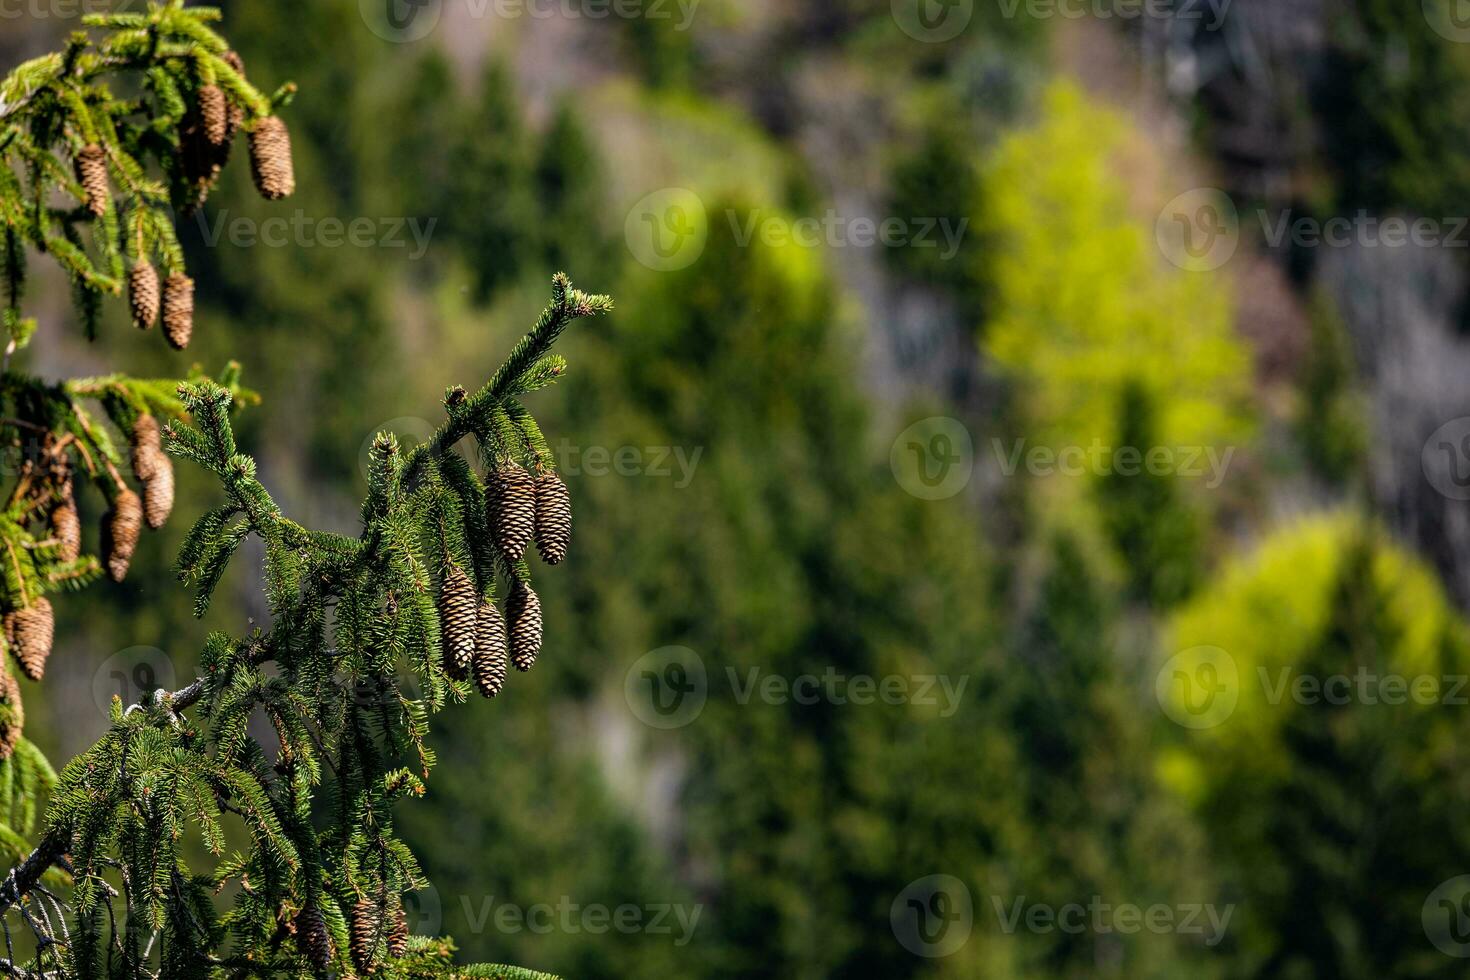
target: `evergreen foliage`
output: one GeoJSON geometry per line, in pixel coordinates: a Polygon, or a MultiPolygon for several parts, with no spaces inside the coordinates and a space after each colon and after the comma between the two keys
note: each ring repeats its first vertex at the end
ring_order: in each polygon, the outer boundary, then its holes
{"type": "Polygon", "coordinates": [[[17,480],[0,521],[6,633],[19,664],[37,678],[49,649],[53,616],[45,594],[125,573],[142,525],[159,526],[173,503],[172,454],[198,464],[219,479],[226,500],[202,516],[184,541],[176,567],[202,617],[233,559],[250,537],[262,546],[269,623],[238,637],[212,633],[201,655],[202,677],[176,692],[158,691],[128,708],[114,697],[111,731],[57,774],[20,732],[24,711],[10,674],[0,675],[0,849],[13,867],[0,885],[5,971],[16,976],[113,977],[335,976],[468,977],[545,980],[547,975],[509,966],[455,967],[449,939],[406,936],[402,893],[425,886],[417,861],[393,830],[394,801],[421,794],[436,757],[426,742],[428,715],[474,692],[471,680],[447,675],[443,651],[459,619],[440,618],[451,569],[470,590],[471,654],[485,690],[480,657],[506,651],[496,595],[503,596],[517,665],[529,668],[541,643],[541,619],[526,554],[502,551],[490,529],[499,497],[457,448],[469,437],[486,473],[526,472],[533,481],[537,545],[550,563],[564,557],[571,524],[548,444],[521,399],[557,381],[566,362],[549,350],[572,320],[607,312],[610,300],[578,292],[558,273],[551,304],[487,385],[472,395],[455,386],[445,394],[448,419],[431,440],[405,453],[390,432],[374,440],[361,538],[312,531],[283,515],[236,444],[231,411],[253,399],[232,363],[216,381],[195,373],[184,382],[111,375],[49,383],[8,369],[37,326],[23,312],[26,250],[52,255],[72,278],[87,331],[95,334],[103,295],[126,291],[135,324],[147,329],[160,312],[174,342],[192,332],[193,291],[172,218],[204,203],[236,131],[251,132],[251,172],[262,197],[278,199],[295,185],[288,135],[274,111],[290,100],[294,85],[264,97],[245,80],[243,62],[209,26],[219,12],[172,0],[139,13],[89,17],[64,52],[22,65],[0,85],[0,213],[5,219],[7,371],[0,379],[1,433],[17,454],[17,480]],[[81,552],[72,472],[82,473],[112,505],[102,527],[103,559],[81,552]],[[117,98],[109,82],[130,73],[139,78],[135,98],[117,98]]]}
{"type": "Polygon", "coordinates": [[[515,280],[525,261],[520,246],[527,231],[538,223],[532,190],[533,163],[510,76],[503,65],[493,62],[485,68],[474,110],[462,117],[451,155],[453,203],[447,230],[460,243],[472,271],[474,298],[483,302],[500,286],[515,280]]]}
{"type": "Polygon", "coordinates": [[[887,249],[886,256],[895,270],[913,279],[948,290],[960,304],[962,314],[971,325],[982,321],[982,266],[974,236],[965,233],[981,205],[977,158],[963,129],[948,117],[928,124],[915,142],[894,164],[890,175],[886,213],[913,219],[936,219],[962,234],[958,250],[952,256],[946,248],[915,248],[897,244],[887,249]]]}
{"type": "Polygon", "coordinates": [[[1457,213],[1470,189],[1470,137],[1463,122],[1470,109],[1470,57],[1462,44],[1448,43],[1431,25],[1459,23],[1454,0],[1426,0],[1412,5],[1386,0],[1352,0],[1332,9],[1329,20],[1333,41],[1314,97],[1321,114],[1324,160],[1338,181],[1334,197],[1339,214],[1366,207],[1385,212],[1401,209],[1436,218],[1457,213]]]}
{"type": "Polygon", "coordinates": [[[1184,598],[1193,590],[1202,573],[1203,524],[1180,492],[1178,475],[1158,471],[1149,463],[1150,450],[1160,445],[1154,407],[1144,387],[1128,381],[1121,392],[1117,423],[1118,443],[1097,486],[1097,504],[1104,528],[1127,571],[1133,598],[1165,607],[1184,598]]]}
{"type": "Polygon", "coordinates": [[[1309,520],[1272,536],[1254,555],[1227,564],[1217,580],[1175,616],[1171,639],[1175,649],[1213,643],[1231,656],[1239,704],[1215,727],[1191,733],[1176,760],[1165,764],[1171,779],[1194,800],[1223,877],[1240,897],[1235,959],[1243,975],[1293,977],[1460,976],[1461,964],[1427,950],[1421,908],[1434,886],[1470,861],[1470,846],[1456,816],[1468,804],[1465,771],[1466,720],[1458,692],[1470,657],[1470,637],[1429,570],[1392,544],[1381,529],[1351,513],[1309,520]]]}
{"type": "MultiPolygon", "coordinates": [[[[0,520],[0,607],[5,612],[5,645],[28,678],[39,680],[50,652],[56,615],[47,594],[82,589],[106,571],[117,581],[125,577],[143,525],[160,528],[173,507],[173,467],[158,445],[158,419],[183,419],[188,411],[176,392],[178,382],[117,374],[50,382],[11,368],[14,357],[29,345],[39,325],[25,312],[31,253],[50,256],[69,277],[85,333],[97,336],[106,297],[126,292],[134,322],[146,331],[162,313],[168,342],[182,348],[192,334],[192,286],[174,226],[174,215],[201,205],[221,172],[237,132],[282,125],[272,114],[293,95],[290,84],[267,97],[248,82],[239,59],[210,25],[220,13],[173,0],[142,12],[87,16],[62,51],[24,62],[0,82],[0,210],[6,304],[0,318],[5,346],[0,385],[0,438],[12,476],[0,520]],[[83,546],[78,490],[89,484],[110,507],[101,520],[100,557],[83,546]],[[141,497],[124,474],[130,468],[141,497]]],[[[5,739],[6,792],[33,791],[51,782],[50,768],[22,740],[20,692],[6,676],[5,739]]],[[[18,822],[0,821],[0,832],[12,845],[32,831],[33,796],[27,808],[4,807],[18,822]]],[[[236,405],[252,400],[232,362],[217,380],[236,405]]],[[[279,177],[290,175],[290,156],[277,146],[268,161],[279,177]]],[[[252,142],[252,163],[261,163],[262,150],[252,142]]]]}
{"type": "Polygon", "coordinates": [[[1362,476],[1368,448],[1365,426],[1365,409],[1355,388],[1356,372],[1350,339],[1345,326],[1329,298],[1320,294],[1313,298],[1310,323],[1310,344],[1300,380],[1302,404],[1297,423],[1298,439],[1308,463],[1319,477],[1330,484],[1352,484],[1354,478],[1362,476]]]}
{"type": "Polygon", "coordinates": [[[566,363],[549,349],[571,321],[610,310],[608,298],[583,294],[558,275],[551,304],[488,384],[473,396],[453,387],[446,397],[448,420],[429,441],[404,454],[390,432],[374,442],[360,539],[309,530],[284,516],[256,477],[255,461],[239,452],[229,418],[231,392],[207,380],[182,386],[181,398],[194,424],[173,423],[166,431],[168,449],[216,474],[227,500],[199,520],[180,550],[178,576],[196,587],[196,609],[202,614],[235,553],[252,534],[265,546],[264,582],[272,624],[237,638],[215,633],[203,649],[203,677],[178,692],[163,692],[127,710],[115,699],[111,732],[61,772],[40,846],[0,887],[0,901],[24,911],[38,871],[60,862],[72,877],[75,926],[70,935],[29,921],[40,943],[27,969],[83,976],[326,975],[379,966],[387,976],[456,976],[442,941],[413,938],[400,965],[387,955],[388,925],[399,912],[402,892],[425,885],[415,857],[394,833],[393,803],[422,793],[436,757],[426,742],[428,715],[470,695],[470,683],[447,676],[441,651],[446,629],[435,606],[448,568],[471,570],[477,594],[494,603],[497,592],[529,590],[529,564],[499,552],[488,530],[486,485],[454,447],[471,435],[486,466],[547,467],[550,449],[519,399],[556,381],[566,363]],[[208,871],[195,871],[184,857],[183,840],[196,832],[216,861],[208,871]],[[378,928],[365,943],[350,939],[351,920],[365,901],[378,928]],[[264,715],[274,739],[273,749],[259,743],[248,726],[252,715],[264,715]],[[243,848],[227,847],[227,825],[237,819],[249,836],[243,848]],[[216,915],[211,896],[228,887],[233,906],[216,915]],[[125,904],[127,928],[117,925],[113,901],[125,904]]]}

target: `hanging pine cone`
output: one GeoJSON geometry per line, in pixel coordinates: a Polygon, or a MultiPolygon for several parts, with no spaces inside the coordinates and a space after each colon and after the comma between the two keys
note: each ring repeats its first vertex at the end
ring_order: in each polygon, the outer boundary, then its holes
{"type": "Polygon", "coordinates": [[[66,498],[53,509],[50,516],[51,535],[59,542],[60,556],[64,561],[75,561],[80,557],[81,547],[81,522],[74,502],[68,493],[66,498]]]}
{"type": "Polygon", "coordinates": [[[100,217],[106,212],[110,201],[110,196],[105,152],[100,145],[93,143],[87,145],[77,152],[74,161],[75,175],[85,194],[85,202],[88,209],[93,215],[100,217]]]}
{"type": "Polygon", "coordinates": [[[181,351],[187,348],[193,334],[195,281],[180,271],[169,275],[165,282],[162,303],[162,315],[164,335],[171,347],[181,351]]]}
{"type": "Polygon", "coordinates": [[[288,196],[294,192],[295,183],[289,132],[285,124],[279,118],[272,116],[260,120],[250,134],[250,148],[253,177],[258,190],[263,197],[269,200],[277,200],[288,196]]]}
{"type": "Polygon", "coordinates": [[[570,541],[572,526],[571,499],[569,489],[555,472],[546,472],[536,480],[536,506],[534,535],[539,553],[546,563],[552,565],[560,563],[566,556],[570,541]]]}
{"type": "Polygon", "coordinates": [[[308,905],[295,918],[295,938],[299,949],[318,972],[325,972],[330,968],[332,943],[325,921],[319,909],[314,905],[308,905]]]}
{"type": "Polygon", "coordinates": [[[43,597],[38,599],[28,607],[13,611],[6,615],[4,625],[6,636],[11,645],[11,651],[22,671],[29,680],[41,681],[53,645],[55,622],[53,609],[48,600],[43,597]]]}
{"type": "Polygon", "coordinates": [[[160,530],[166,523],[173,508],[175,496],[175,477],[171,460],[160,451],[154,474],[143,486],[143,510],[147,527],[152,530],[160,530]]]}
{"type": "Polygon", "coordinates": [[[371,972],[373,968],[378,938],[382,930],[381,926],[380,909],[376,904],[364,898],[355,903],[350,924],[350,947],[352,959],[363,972],[371,972]]]}
{"type": "Polygon", "coordinates": [[[534,664],[539,653],[542,641],[542,612],[539,599],[526,582],[517,581],[507,603],[511,660],[517,669],[522,672],[529,671],[534,664]]]}
{"type": "Polygon", "coordinates": [[[218,85],[206,84],[198,90],[198,108],[204,135],[210,144],[216,147],[223,145],[228,137],[228,103],[224,92],[218,85]]]}
{"type": "Polygon", "coordinates": [[[156,269],[145,259],[140,259],[129,274],[129,298],[132,317],[135,325],[142,330],[149,330],[159,315],[160,303],[160,284],[156,269]]]}
{"type": "MultiPolygon", "coordinates": [[[[231,101],[227,107],[227,138],[232,139],[244,123],[244,108],[231,101]]],[[[229,50],[221,58],[243,78],[245,77],[245,69],[243,61],[236,51],[229,50]]]]}
{"type": "Polygon", "coordinates": [[[0,762],[11,756],[23,730],[24,724],[24,712],[22,699],[17,681],[4,669],[0,667],[0,704],[5,710],[0,710],[0,762]]]}
{"type": "Polygon", "coordinates": [[[509,560],[516,561],[523,557],[526,548],[534,533],[536,517],[536,490],[534,478],[520,466],[506,465],[495,472],[489,479],[487,489],[487,504],[492,533],[497,546],[509,560]]]}
{"type": "Polygon", "coordinates": [[[475,587],[468,575],[451,561],[443,571],[439,601],[445,673],[456,679],[466,679],[475,654],[477,623],[477,597],[475,587]]]}
{"type": "Polygon", "coordinates": [[[133,473],[139,481],[146,481],[152,478],[161,461],[167,462],[167,458],[162,449],[161,430],[156,418],[147,412],[138,416],[133,425],[130,434],[131,457],[133,473]]]}
{"type": "Polygon", "coordinates": [[[116,582],[122,582],[125,578],[139,539],[143,523],[143,509],[141,500],[131,489],[122,488],[107,516],[104,528],[104,554],[110,577],[116,582]]]}
{"type": "Polygon", "coordinates": [[[474,675],[479,692],[487,698],[495,698],[503,687],[508,670],[506,625],[499,609],[491,602],[482,599],[479,608],[474,661],[474,675]]]}
{"type": "Polygon", "coordinates": [[[399,897],[395,896],[392,900],[392,907],[389,917],[392,924],[387,937],[387,945],[389,953],[392,957],[399,958],[406,954],[408,945],[409,929],[406,915],[399,897]]]}

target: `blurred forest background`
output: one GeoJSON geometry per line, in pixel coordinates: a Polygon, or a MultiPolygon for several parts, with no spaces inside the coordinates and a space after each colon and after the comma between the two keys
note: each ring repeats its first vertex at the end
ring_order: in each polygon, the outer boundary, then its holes
{"type": "MultiPolygon", "coordinates": [[[[1358,693],[1339,703],[1273,694],[1263,678],[1352,675],[1452,678],[1470,672],[1470,511],[1460,466],[1470,465],[1470,314],[1463,216],[1470,214],[1470,53],[1444,0],[1253,0],[1149,5],[1151,16],[1062,16],[1048,3],[953,3],[970,20],[951,38],[885,0],[708,0],[653,16],[592,18],[571,0],[543,18],[456,0],[419,12],[438,23],[412,42],[370,30],[367,1],[231,0],[224,25],[255,77],[300,83],[290,111],[300,190],[281,206],[257,200],[239,166],[184,234],[202,308],[191,357],[210,369],[236,356],[264,402],[242,418],[242,437],[278,502],[303,523],[355,533],[367,441],[381,427],[424,436],[447,384],[479,384],[536,315],[554,270],[619,301],[616,315],[567,339],[572,374],[539,402],[578,509],[572,559],[543,583],[549,630],[542,663],[498,700],[448,710],[434,722],[442,761],[427,797],[399,817],[436,887],[417,907],[475,959],[521,963],[575,977],[1397,978],[1463,976],[1467,917],[1430,929],[1439,894],[1456,917],[1470,855],[1470,712],[1451,694],[1395,705],[1358,693]],[[942,676],[966,684],[956,706],[743,700],[751,670],[762,676],[942,676]],[[1006,928],[1001,908],[1092,902],[1234,909],[1224,933],[1006,928]],[[708,676],[708,702],[689,724],[666,730],[644,724],[624,694],[629,671],[651,650],[693,650],[708,676]],[[405,247],[241,244],[231,225],[295,215],[434,223],[422,256],[405,226],[405,247]],[[783,242],[742,228],[827,214],[964,228],[950,249],[783,242]],[[499,906],[699,906],[694,932],[501,928],[499,906]],[[969,938],[939,957],[902,941],[890,915],[913,882],[946,874],[973,908],[969,938]],[[637,240],[640,201],[672,187],[691,192],[705,209],[703,253],[682,269],[655,269],[637,240]],[[934,417],[970,440],[973,475],[939,501],[904,464],[908,426],[934,417]],[[1431,218],[1449,241],[1400,248],[1361,234],[1333,247],[1275,233],[1280,220],[1431,218]],[[1223,263],[1174,246],[1168,228],[1214,221],[1220,188],[1240,216],[1223,263]],[[1124,474],[1113,453],[1157,447],[1201,454],[1166,471],[1124,474]],[[1028,464],[1030,450],[1105,447],[1081,473],[1028,464]],[[1199,719],[1192,679],[1229,695],[1230,711],[1199,719]],[[593,464],[627,446],[642,456],[622,471],[593,464]]],[[[166,569],[188,524],[217,494],[207,478],[181,465],[180,520],[145,543],[128,582],[67,598],[47,684],[25,686],[29,735],[59,764],[106,729],[105,699],[122,683],[187,681],[205,631],[264,614],[246,574],[199,625],[166,569]]],[[[81,340],[58,276],[28,366],[41,374],[182,374],[178,358],[134,335],[119,304],[95,347],[81,340]]],[[[77,25],[50,10],[0,20],[0,65],[40,53],[77,25]]]]}

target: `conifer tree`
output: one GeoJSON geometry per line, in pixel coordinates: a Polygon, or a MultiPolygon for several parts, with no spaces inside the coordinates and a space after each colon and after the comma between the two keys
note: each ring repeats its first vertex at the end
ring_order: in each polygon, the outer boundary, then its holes
{"type": "Polygon", "coordinates": [[[523,269],[521,256],[528,244],[534,247],[537,239],[528,231],[538,225],[531,192],[532,162],[526,150],[525,125],[515,100],[512,79],[504,66],[494,62],[485,69],[474,111],[465,115],[451,157],[451,180],[455,205],[447,227],[470,259],[475,297],[483,302],[500,286],[513,281],[523,269]]]}
{"type": "Polygon", "coordinates": [[[1150,449],[1158,445],[1154,405],[1141,384],[1124,383],[1119,406],[1119,445],[1098,485],[1098,502],[1105,528],[1127,569],[1130,589],[1136,599],[1166,607],[1190,594],[1200,577],[1202,523],[1180,492],[1175,474],[1157,472],[1149,461],[1150,449]]]}
{"type": "MultiPolygon", "coordinates": [[[[111,731],[57,774],[20,734],[24,712],[13,677],[0,671],[0,840],[13,865],[0,884],[0,968],[9,975],[58,977],[469,976],[534,980],[545,975],[513,967],[452,965],[450,939],[407,936],[403,894],[426,885],[416,860],[394,831],[394,802],[421,794],[436,757],[427,743],[427,717],[449,703],[500,692],[507,659],[528,670],[540,649],[542,624],[529,561],[561,562],[569,543],[570,505],[545,438],[521,399],[557,381],[567,366],[550,348],[573,320],[607,312],[611,300],[579,292],[559,273],[548,308],[490,381],[473,394],[456,385],[445,393],[446,421],[431,439],[407,453],[390,432],[374,440],[360,538],[313,531],[284,516],[235,442],[231,411],[251,398],[233,364],[217,379],[141,380],[119,375],[48,383],[6,371],[0,432],[20,454],[19,476],[0,526],[7,643],[19,669],[36,678],[43,672],[55,621],[46,594],[126,571],[141,528],[161,525],[172,499],[172,455],[202,466],[220,480],[225,501],[199,518],[181,549],[176,569],[202,616],[234,555],[251,535],[262,543],[270,625],[206,640],[198,680],[127,707],[114,697],[111,731]],[[86,553],[79,533],[74,473],[93,483],[108,501],[101,558],[86,553]],[[502,487],[530,482],[529,538],[508,548],[502,487]],[[468,439],[475,445],[483,479],[457,448],[468,439]]],[[[96,331],[103,295],[125,293],[136,326],[147,329],[160,315],[171,339],[187,337],[192,298],[171,215],[202,205],[236,131],[249,135],[252,176],[262,196],[276,200],[294,189],[288,131],[276,115],[295,88],[264,96],[245,79],[243,62],[209,26],[219,12],[172,0],[141,13],[89,17],[64,51],[23,65],[0,84],[0,213],[5,219],[7,365],[36,329],[22,307],[26,251],[52,255],[72,278],[85,325],[96,331]],[[136,74],[140,96],[119,99],[111,84],[136,74]]]]}
{"type": "MultiPolygon", "coordinates": [[[[187,347],[193,335],[194,287],[175,233],[174,216],[202,205],[236,143],[249,141],[251,167],[263,196],[279,198],[295,184],[287,132],[275,112],[291,100],[293,85],[264,96],[247,78],[242,61],[210,26],[219,12],[170,2],[139,13],[89,16],[61,50],[20,64],[0,82],[0,203],[5,303],[0,322],[5,348],[0,376],[0,429],[10,473],[0,527],[0,604],[3,608],[4,646],[27,679],[41,680],[50,654],[58,612],[64,617],[76,607],[47,596],[81,589],[105,573],[117,582],[126,577],[142,530],[162,527],[173,508],[173,465],[161,449],[161,421],[186,415],[175,381],[122,374],[48,381],[11,368],[39,327],[26,310],[29,264],[34,255],[49,256],[69,276],[84,332],[97,336],[107,296],[125,297],[131,320],[145,332],[161,321],[164,338],[175,350],[187,347]],[[96,548],[83,533],[83,515],[97,521],[96,548]],[[87,487],[106,505],[96,514],[87,487]]],[[[56,779],[48,764],[22,736],[24,710],[14,680],[4,675],[4,737],[0,741],[0,836],[11,859],[19,859],[36,814],[36,800],[56,779]]],[[[238,405],[251,399],[232,364],[217,379],[238,405]]]]}

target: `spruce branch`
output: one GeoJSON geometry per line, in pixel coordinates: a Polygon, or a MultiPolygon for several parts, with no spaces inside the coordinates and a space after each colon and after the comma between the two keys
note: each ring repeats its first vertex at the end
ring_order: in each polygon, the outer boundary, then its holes
{"type": "MultiPolygon", "coordinates": [[[[500,452],[491,416],[512,418],[520,432],[540,432],[517,394],[543,387],[561,373],[564,362],[547,360],[549,350],[571,321],[611,309],[610,299],[580,293],[558,274],[550,305],[488,383],[474,397],[452,388],[446,398],[447,419],[431,438],[402,459],[395,437],[382,433],[373,443],[362,534],[355,539],[310,530],[286,517],[258,479],[254,460],[240,452],[232,432],[232,390],[203,378],[177,387],[180,417],[164,429],[167,448],[213,471],[227,499],[198,521],[179,554],[180,577],[212,589],[245,533],[259,536],[266,549],[265,585],[273,622],[241,639],[213,634],[203,650],[201,676],[175,691],[158,691],[125,708],[115,699],[111,731],[63,770],[39,845],[0,882],[0,919],[36,890],[44,872],[72,853],[79,951],[97,947],[99,926],[92,911],[107,905],[100,870],[112,867],[124,877],[123,899],[155,927],[141,948],[124,947],[127,963],[141,964],[155,943],[165,957],[179,940],[162,929],[169,915],[189,918],[191,936],[214,939],[197,952],[211,964],[229,963],[211,952],[227,933],[260,955],[262,970],[347,955],[352,943],[348,920],[368,894],[391,896],[425,884],[417,861],[393,831],[391,801],[421,794],[435,758],[426,744],[428,714],[469,691],[468,682],[447,677],[439,651],[444,631],[459,627],[438,614],[430,569],[449,559],[475,574],[479,594],[493,595],[493,576],[526,589],[528,561],[499,554],[488,532],[484,485],[454,448],[468,434],[480,439],[482,457],[500,452]],[[231,879],[242,884],[234,907],[216,922],[200,907],[183,911],[169,829],[197,823],[218,854],[223,845],[211,827],[226,813],[242,818],[251,834],[250,851],[221,860],[203,880],[216,889],[231,879]],[[274,764],[246,726],[255,709],[263,710],[274,734],[274,764]],[[297,937],[320,937],[319,916],[330,952],[316,938],[304,946],[281,942],[281,922],[294,922],[297,937]],[[398,669],[414,673],[420,697],[401,690],[398,669]],[[341,808],[337,819],[323,823],[314,816],[321,805],[341,808]],[[405,751],[417,754],[417,775],[396,762],[405,751]],[[152,839],[141,852],[131,841],[152,839]]],[[[73,391],[107,399],[121,380],[108,378],[77,381],[73,391]]],[[[464,976],[542,976],[511,968],[464,968],[464,976]]],[[[451,947],[438,943],[439,964],[451,947]]]]}

